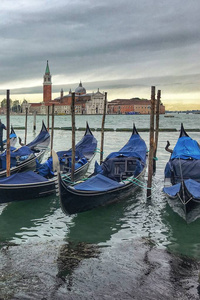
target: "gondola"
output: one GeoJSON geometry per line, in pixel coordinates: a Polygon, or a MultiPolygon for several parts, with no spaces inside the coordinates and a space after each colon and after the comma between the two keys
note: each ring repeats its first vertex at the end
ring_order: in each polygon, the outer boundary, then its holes
{"type": "Polygon", "coordinates": [[[165,168],[165,173],[164,188],[163,190],[167,197],[168,202],[172,209],[189,223],[197,219],[200,215],[200,148],[196,140],[194,140],[188,135],[181,123],[180,135],[175,146],[173,150],[170,158],[165,168]]]}
{"type": "MultiPolygon", "coordinates": [[[[11,147],[10,156],[11,165],[10,166],[10,174],[12,174],[29,170],[35,170],[36,168],[36,161],[41,162],[45,152],[50,142],[50,136],[45,126],[44,122],[43,121],[41,130],[37,137],[30,143],[17,149],[13,147],[11,147]]],[[[7,173],[6,166],[6,149],[4,152],[0,154],[0,178],[5,177],[7,173]]]]}
{"type": "Polygon", "coordinates": [[[93,209],[99,206],[103,206],[125,198],[131,194],[141,185],[140,180],[144,176],[146,165],[147,148],[145,143],[138,133],[134,124],[132,135],[126,144],[126,145],[117,152],[113,152],[105,159],[100,166],[96,161],[94,173],[85,181],[69,186],[61,176],[58,176],[59,180],[59,190],[60,202],[63,212],[68,215],[79,213],[93,209]]]}
{"type": "MultiPolygon", "coordinates": [[[[14,174],[9,177],[0,179],[0,203],[12,202],[17,201],[26,200],[48,196],[55,194],[58,188],[57,179],[57,173],[54,174],[52,157],[50,157],[45,163],[41,164],[37,163],[37,172],[30,171],[14,174]]],[[[82,139],[77,143],[76,148],[75,179],[83,178],[96,152],[97,142],[96,138],[93,135],[87,123],[86,131],[82,139]]],[[[64,178],[70,182],[71,168],[71,149],[67,151],[61,151],[57,152],[57,157],[59,157],[60,170],[64,178]]]]}

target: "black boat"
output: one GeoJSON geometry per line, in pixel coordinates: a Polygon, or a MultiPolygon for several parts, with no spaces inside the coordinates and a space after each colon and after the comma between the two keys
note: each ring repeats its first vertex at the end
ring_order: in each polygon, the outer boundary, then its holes
{"type": "MultiPolygon", "coordinates": [[[[57,180],[57,173],[53,173],[53,161],[51,156],[45,163],[41,164],[37,163],[37,172],[30,171],[14,174],[9,177],[0,179],[0,203],[12,202],[14,201],[27,200],[36,198],[40,198],[51,195],[56,193],[58,187],[57,180]]],[[[96,153],[97,141],[90,130],[88,124],[84,135],[80,142],[76,146],[76,152],[75,175],[75,181],[83,177],[87,171],[92,159],[96,153]]],[[[71,149],[67,151],[60,151],[56,153],[59,158],[59,162],[62,175],[70,184],[71,164],[71,156],[72,152],[71,149]]]]}
{"type": "Polygon", "coordinates": [[[65,214],[74,214],[93,209],[99,206],[103,206],[119,200],[123,199],[131,194],[141,185],[140,180],[144,175],[145,172],[147,147],[144,141],[140,136],[134,126],[132,134],[126,145],[117,152],[111,153],[100,166],[95,162],[95,171],[88,179],[80,183],[69,186],[61,176],[59,176],[59,189],[60,201],[62,209],[65,214]]]}
{"type": "MultiPolygon", "coordinates": [[[[35,170],[36,168],[36,161],[41,162],[45,152],[50,142],[50,136],[43,122],[41,130],[37,137],[30,143],[17,149],[13,147],[11,147],[10,156],[11,165],[10,166],[10,174],[12,174],[29,170],[35,170]]],[[[5,177],[7,172],[6,169],[6,149],[0,156],[0,177],[5,177]]]]}
{"type": "Polygon", "coordinates": [[[197,219],[200,215],[200,149],[199,145],[196,140],[193,140],[186,132],[182,123],[181,126],[180,135],[176,144],[173,150],[170,158],[165,168],[165,181],[163,190],[167,197],[168,202],[172,209],[177,213],[189,223],[197,219]]]}

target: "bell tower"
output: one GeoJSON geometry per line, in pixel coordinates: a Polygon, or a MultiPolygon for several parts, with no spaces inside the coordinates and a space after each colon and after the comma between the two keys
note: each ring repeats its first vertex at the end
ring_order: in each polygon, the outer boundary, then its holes
{"type": "Polygon", "coordinates": [[[52,89],[51,76],[49,67],[48,63],[48,59],[47,61],[47,64],[44,77],[42,78],[44,78],[43,87],[43,102],[46,103],[52,100],[52,89]]]}

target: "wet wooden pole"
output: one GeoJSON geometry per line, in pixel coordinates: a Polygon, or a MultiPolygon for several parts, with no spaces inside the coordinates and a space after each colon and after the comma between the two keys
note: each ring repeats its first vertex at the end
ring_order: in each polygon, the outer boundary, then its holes
{"type": "Polygon", "coordinates": [[[28,107],[26,107],[25,121],[25,139],[24,143],[26,146],[27,136],[27,121],[28,111],[28,107]]]}
{"type": "Polygon", "coordinates": [[[72,162],[71,167],[71,181],[74,182],[75,163],[75,94],[73,91],[72,95],[71,112],[72,128],[72,159],[71,164],[72,162]]]}
{"type": "Polygon", "coordinates": [[[54,108],[55,104],[52,104],[52,118],[51,133],[51,152],[50,156],[52,156],[53,145],[54,131],[54,108]]]}
{"type": "Polygon", "coordinates": [[[103,156],[104,140],[104,132],[105,118],[106,114],[107,100],[107,92],[105,92],[104,110],[103,113],[102,121],[101,134],[101,141],[100,156],[100,164],[102,164],[103,160],[103,156]]]}
{"type": "Polygon", "coordinates": [[[152,181],[153,171],[153,165],[154,149],[155,145],[154,136],[154,120],[155,102],[155,86],[152,86],[151,89],[151,105],[150,122],[150,126],[149,145],[149,158],[148,169],[148,173],[147,192],[147,197],[150,198],[151,196],[152,181]]]}
{"type": "Polygon", "coordinates": [[[156,162],[157,148],[158,144],[159,128],[159,123],[160,107],[160,102],[161,94],[161,90],[158,90],[157,94],[156,107],[156,116],[155,133],[155,146],[154,153],[153,166],[153,170],[154,174],[156,170],[156,162]]]}
{"type": "Polygon", "coordinates": [[[49,119],[50,111],[50,107],[48,104],[47,111],[47,129],[49,132],[49,119]]]}
{"type": "Polygon", "coordinates": [[[7,90],[7,113],[6,118],[7,116],[7,126],[6,124],[7,130],[7,140],[6,157],[6,171],[7,171],[6,175],[7,177],[10,176],[10,90],[7,90]]]}
{"type": "Polygon", "coordinates": [[[37,112],[35,110],[34,112],[34,117],[33,130],[34,132],[36,129],[36,116],[37,112]]]}

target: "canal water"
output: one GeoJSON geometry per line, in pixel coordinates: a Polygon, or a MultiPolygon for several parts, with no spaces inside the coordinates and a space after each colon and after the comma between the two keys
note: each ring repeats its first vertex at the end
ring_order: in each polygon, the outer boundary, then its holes
{"type": "MultiPolygon", "coordinates": [[[[40,199],[0,205],[0,244],[3,245],[7,243],[24,244],[30,244],[48,243],[52,241],[59,245],[70,243],[78,243],[82,242],[105,247],[113,247],[126,241],[131,241],[143,237],[153,240],[157,247],[170,250],[171,252],[183,254],[195,258],[200,259],[200,219],[188,225],[187,223],[171,210],[162,191],[164,179],[164,171],[165,165],[169,158],[169,153],[164,150],[167,140],[169,140],[173,149],[179,134],[178,130],[177,132],[160,132],[157,156],[158,160],[156,173],[153,179],[153,184],[152,199],[147,201],[146,194],[146,189],[141,188],[133,195],[120,202],[105,207],[101,207],[81,214],[70,216],[66,216],[62,211],[59,204],[59,198],[55,196],[40,199]]],[[[105,128],[132,128],[134,122],[138,128],[149,128],[149,116],[142,116],[111,115],[113,116],[106,116],[105,128]]],[[[173,128],[179,130],[182,121],[186,129],[199,128],[199,116],[194,114],[176,114],[167,119],[164,115],[160,116],[160,128],[173,128]]],[[[131,132],[114,131],[105,131],[104,154],[104,158],[111,152],[119,149],[126,143],[130,136],[131,132]]],[[[71,148],[71,132],[57,129],[54,133],[54,148],[56,151],[71,148]]],[[[76,127],[85,127],[88,120],[90,127],[95,129],[101,127],[102,116],[76,116],[76,127]]],[[[33,116],[28,116],[28,143],[40,132],[42,120],[46,121],[46,116],[37,116],[37,120],[36,133],[33,132],[33,116]]],[[[71,127],[71,116],[55,116],[55,127],[71,127]]],[[[25,116],[11,116],[11,124],[16,128],[25,124],[25,116]]],[[[149,133],[140,131],[140,134],[149,147],[149,133]]],[[[189,132],[190,136],[200,142],[200,132],[189,132]]],[[[100,131],[93,131],[93,132],[98,141],[98,147],[100,148],[101,135],[100,131]]],[[[76,141],[80,140],[85,132],[76,130],[76,141]]],[[[90,167],[89,172],[92,172],[95,160],[100,161],[98,152],[90,167]]],[[[16,129],[16,134],[24,139],[24,130],[20,130],[16,129]]],[[[1,118],[5,124],[5,118],[3,115],[1,118]]],[[[49,152],[48,151],[44,159],[48,158],[49,152]]],[[[145,179],[147,181],[147,172],[145,179]]]]}

